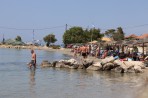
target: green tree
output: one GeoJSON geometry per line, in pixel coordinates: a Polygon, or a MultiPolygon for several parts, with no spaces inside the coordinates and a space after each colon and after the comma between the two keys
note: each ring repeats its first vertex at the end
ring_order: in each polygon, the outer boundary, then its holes
{"type": "Polygon", "coordinates": [[[100,33],[100,29],[97,29],[93,28],[91,29],[90,29],[88,33],[85,34],[89,35],[88,39],[88,43],[90,41],[97,40],[98,41],[105,35],[100,33]]]}
{"type": "Polygon", "coordinates": [[[108,29],[110,30],[105,31],[105,35],[110,38],[114,38],[113,37],[116,32],[115,31],[117,30],[113,29],[108,29]]]}
{"type": "Polygon", "coordinates": [[[42,39],[46,42],[46,46],[49,46],[49,44],[54,43],[58,40],[56,39],[54,34],[50,34],[46,36],[42,39]]]}
{"type": "Polygon", "coordinates": [[[18,36],[14,39],[17,41],[20,41],[21,43],[22,40],[20,36],[18,36]]]}
{"type": "Polygon", "coordinates": [[[84,41],[84,29],[83,31],[82,27],[73,27],[71,28],[65,32],[63,36],[63,40],[64,44],[78,43],[83,43],[84,41]]]}
{"type": "Polygon", "coordinates": [[[110,30],[105,31],[105,35],[110,38],[114,39],[115,41],[124,40],[124,33],[121,27],[118,27],[117,30],[113,29],[108,29],[110,30]]]}
{"type": "Polygon", "coordinates": [[[65,32],[63,36],[63,40],[64,44],[80,43],[84,43],[89,42],[93,40],[99,40],[102,36],[103,38],[103,34],[100,33],[100,29],[96,29],[94,28],[89,30],[87,29],[83,30],[82,27],[73,27],[71,28],[65,32]]]}

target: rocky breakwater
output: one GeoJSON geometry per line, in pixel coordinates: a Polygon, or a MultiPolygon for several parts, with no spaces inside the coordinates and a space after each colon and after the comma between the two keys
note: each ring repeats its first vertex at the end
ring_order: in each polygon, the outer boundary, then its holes
{"type": "Polygon", "coordinates": [[[41,63],[41,67],[49,67],[62,68],[77,69],[83,69],[95,71],[111,71],[123,73],[139,73],[144,72],[145,67],[146,68],[144,63],[139,61],[125,61],[115,60],[114,57],[108,57],[104,59],[103,59],[99,62],[94,62],[93,60],[85,59],[87,60],[82,60],[78,62],[77,60],[73,59],[65,60],[55,61],[51,63],[48,61],[44,61],[41,63]]]}

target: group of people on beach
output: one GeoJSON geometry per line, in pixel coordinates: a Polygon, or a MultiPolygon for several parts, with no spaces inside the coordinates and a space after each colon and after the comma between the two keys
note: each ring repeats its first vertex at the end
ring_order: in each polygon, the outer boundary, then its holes
{"type": "Polygon", "coordinates": [[[142,53],[139,53],[137,48],[133,48],[133,50],[131,51],[128,49],[124,50],[126,51],[121,51],[119,47],[120,46],[114,46],[116,47],[111,46],[107,46],[103,49],[98,45],[92,44],[90,45],[88,45],[76,46],[72,48],[72,52],[74,53],[74,57],[77,57],[78,55],[83,57],[84,59],[88,57],[88,56],[92,56],[97,58],[102,59],[106,58],[108,56],[112,56],[116,58],[117,59],[129,61],[141,61],[146,60],[148,59],[147,55],[143,55],[142,53]],[[145,57],[145,59],[142,58],[145,57]]]}

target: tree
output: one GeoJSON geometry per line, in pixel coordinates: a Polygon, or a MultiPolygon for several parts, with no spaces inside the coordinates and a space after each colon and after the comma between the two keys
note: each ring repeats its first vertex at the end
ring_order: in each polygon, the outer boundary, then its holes
{"type": "Polygon", "coordinates": [[[110,38],[114,39],[115,41],[124,40],[124,33],[121,27],[118,27],[117,30],[113,29],[108,29],[110,30],[105,31],[105,35],[110,38]]]}
{"type": "Polygon", "coordinates": [[[114,35],[116,30],[114,29],[110,29],[106,31],[105,30],[105,35],[110,38],[113,38],[114,35]]]}
{"type": "Polygon", "coordinates": [[[58,40],[56,39],[54,34],[50,34],[46,36],[42,39],[46,42],[46,46],[49,46],[49,44],[54,43],[58,40]]]}
{"type": "Polygon", "coordinates": [[[90,29],[88,33],[85,34],[89,35],[88,38],[88,42],[95,40],[99,41],[99,40],[105,35],[100,33],[100,29],[97,29],[94,28],[90,29]]]}
{"type": "Polygon", "coordinates": [[[73,27],[71,28],[65,32],[63,36],[63,40],[64,44],[78,43],[83,43],[84,41],[84,37],[83,39],[84,33],[84,29],[83,31],[82,27],[73,27]]]}
{"type": "Polygon", "coordinates": [[[103,37],[103,34],[100,34],[100,29],[96,29],[94,28],[89,30],[87,29],[83,30],[82,27],[73,27],[71,28],[64,33],[63,38],[63,43],[65,44],[80,43],[84,43],[89,42],[93,40],[99,40],[99,38],[103,37]]]}
{"type": "Polygon", "coordinates": [[[20,36],[18,36],[14,39],[17,41],[23,42],[22,41],[22,40],[20,36]]]}

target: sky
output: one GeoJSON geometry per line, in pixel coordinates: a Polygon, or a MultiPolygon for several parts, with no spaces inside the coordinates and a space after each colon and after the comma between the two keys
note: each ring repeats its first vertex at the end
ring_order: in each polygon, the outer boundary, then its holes
{"type": "Polygon", "coordinates": [[[102,33],[109,29],[115,29],[118,27],[122,27],[125,34],[126,35],[135,34],[140,35],[146,33],[148,33],[148,0],[0,0],[0,40],[2,40],[4,34],[5,39],[14,38],[18,35],[21,36],[23,41],[27,42],[28,41],[32,41],[33,37],[33,28],[34,30],[34,39],[38,40],[42,40],[44,36],[45,36],[49,34],[55,34],[57,39],[58,39],[57,44],[61,44],[62,42],[62,36],[64,33],[66,24],[68,24],[68,28],[75,26],[80,26],[84,28],[93,28],[94,25],[96,29],[97,28],[100,28],[102,33]]]}

